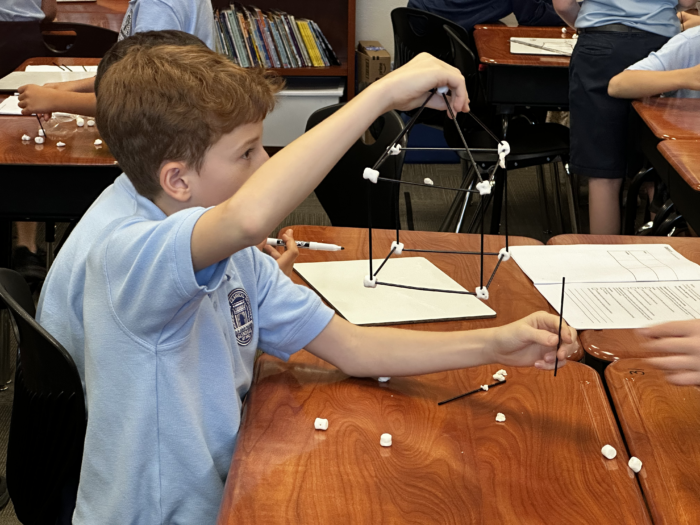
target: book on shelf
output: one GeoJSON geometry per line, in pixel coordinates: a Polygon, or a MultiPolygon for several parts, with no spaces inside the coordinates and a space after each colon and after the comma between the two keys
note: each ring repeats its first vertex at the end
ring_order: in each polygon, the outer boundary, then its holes
{"type": "Polygon", "coordinates": [[[262,10],[254,6],[244,6],[238,3],[231,3],[229,8],[215,12],[215,24],[218,46],[221,51],[242,67],[291,68],[314,67],[326,67],[340,64],[336,54],[317,23],[305,18],[298,18],[277,9],[262,10]]]}

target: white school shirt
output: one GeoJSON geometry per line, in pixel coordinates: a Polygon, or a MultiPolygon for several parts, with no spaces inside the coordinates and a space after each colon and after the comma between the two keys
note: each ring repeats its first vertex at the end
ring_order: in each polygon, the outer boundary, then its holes
{"type": "MultiPolygon", "coordinates": [[[[667,71],[690,68],[700,64],[700,26],[688,29],[670,40],[660,49],[628,68],[630,70],[667,71]]],[[[670,92],[663,95],[681,98],[700,98],[700,91],[687,89],[681,89],[674,92],[670,92]]]]}
{"type": "Polygon", "coordinates": [[[88,413],[88,423],[74,524],[173,523],[214,524],[237,437],[242,401],[252,382],[254,357],[257,348],[284,360],[307,344],[323,330],[334,314],[311,290],[296,285],[278,269],[276,262],[255,248],[246,249],[225,260],[195,274],[192,267],[190,248],[192,228],[205,209],[191,208],[167,217],[151,202],[137,195],[124,176],[90,209],[59,254],[47,280],[48,290],[43,291],[39,321],[51,332],[50,326],[62,326],[60,341],[67,335],[69,320],[82,317],[82,337],[71,334],[71,341],[84,341],[84,348],[66,348],[82,362],[88,413]],[[119,215],[100,231],[92,226],[119,215]]]}
{"type": "Polygon", "coordinates": [[[635,28],[668,37],[672,37],[680,32],[680,23],[676,15],[677,0],[583,0],[580,10],[575,23],[575,28],[589,28],[612,24],[623,24],[635,28]]]}
{"type": "Polygon", "coordinates": [[[44,19],[45,15],[41,8],[42,0],[0,0],[0,22],[37,22],[44,19]]]}

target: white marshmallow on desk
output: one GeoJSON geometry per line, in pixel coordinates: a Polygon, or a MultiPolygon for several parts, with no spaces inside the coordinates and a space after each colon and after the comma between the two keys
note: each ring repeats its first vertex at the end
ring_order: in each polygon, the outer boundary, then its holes
{"type": "Polygon", "coordinates": [[[391,245],[391,250],[393,250],[394,254],[399,255],[401,254],[403,249],[404,249],[404,243],[398,243],[394,240],[391,245]]]}
{"type": "Polygon", "coordinates": [[[639,473],[642,467],[642,461],[637,458],[633,456],[629,459],[628,465],[635,473],[639,473]]]}
{"type": "Polygon", "coordinates": [[[384,447],[388,447],[392,445],[392,438],[391,434],[385,433],[381,435],[380,440],[380,445],[384,447]]]}
{"type": "Polygon", "coordinates": [[[427,185],[433,186],[434,184],[433,180],[429,178],[425,178],[423,182],[427,185]]]}
{"type": "Polygon", "coordinates": [[[83,118],[79,117],[76,119],[76,123],[78,127],[82,127],[85,125],[85,121],[83,118]]]}
{"type": "Polygon", "coordinates": [[[498,381],[501,382],[505,381],[505,376],[499,373],[493,374],[493,379],[498,381]]]}
{"type": "Polygon", "coordinates": [[[35,142],[35,143],[39,144],[43,144],[44,142],[44,137],[42,136],[38,136],[34,138],[35,142]]]}
{"type": "Polygon", "coordinates": [[[509,260],[511,256],[509,251],[505,248],[502,248],[499,252],[499,259],[500,259],[505,262],[509,260]]]}
{"type": "Polygon", "coordinates": [[[38,135],[42,137],[46,136],[45,135],[45,134],[43,129],[39,129],[38,131],[38,135]]]}
{"type": "Polygon", "coordinates": [[[485,391],[488,391],[489,387],[488,385],[484,384],[485,385],[481,385],[481,389],[485,391]]]}
{"type": "Polygon", "coordinates": [[[26,134],[24,134],[23,136],[22,134],[21,140],[24,141],[28,141],[32,138],[26,134]]]}
{"type": "Polygon", "coordinates": [[[327,430],[328,428],[328,419],[316,418],[314,424],[315,429],[318,430],[327,430]]]}
{"type": "Polygon", "coordinates": [[[364,287],[369,288],[376,288],[377,284],[376,278],[370,277],[372,276],[367,275],[364,279],[364,287]]]}
{"type": "Polygon", "coordinates": [[[103,143],[101,139],[97,139],[94,141],[94,145],[96,146],[100,146],[103,143]]]}
{"type": "Polygon", "coordinates": [[[506,419],[505,415],[502,413],[497,413],[496,418],[495,417],[496,422],[504,422],[506,419]]]}
{"type": "Polygon", "coordinates": [[[57,142],[56,146],[59,147],[64,147],[67,145],[61,141],[60,141],[58,142],[57,142]]]}
{"type": "Polygon", "coordinates": [[[477,287],[475,292],[478,299],[487,300],[489,299],[489,293],[487,288],[485,287],[477,287]]]}
{"type": "Polygon", "coordinates": [[[95,121],[91,119],[87,121],[87,124],[90,128],[91,127],[95,126],[95,121]]]}
{"type": "Polygon", "coordinates": [[[505,369],[501,369],[497,371],[496,374],[500,374],[501,375],[506,376],[508,375],[506,370],[505,369]]]}
{"type": "Polygon", "coordinates": [[[601,450],[601,453],[608,459],[614,459],[616,456],[617,452],[615,448],[611,446],[606,444],[601,450]]]}
{"type": "Polygon", "coordinates": [[[386,382],[387,382],[392,378],[388,377],[378,377],[378,381],[383,383],[386,382]]]}

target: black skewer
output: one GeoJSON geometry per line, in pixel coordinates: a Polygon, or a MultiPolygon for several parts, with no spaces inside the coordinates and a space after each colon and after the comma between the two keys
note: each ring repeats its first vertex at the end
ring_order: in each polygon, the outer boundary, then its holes
{"type": "Polygon", "coordinates": [[[48,138],[46,134],[42,124],[41,119],[38,114],[36,117],[39,123],[41,129],[43,133],[44,138],[46,139],[48,138]]]}
{"type": "MultiPolygon", "coordinates": [[[[439,406],[472,394],[482,391],[481,387],[476,389],[454,397],[437,403],[439,406]]],[[[505,383],[506,381],[505,379],[504,381],[500,381],[490,385],[488,385],[489,389],[505,383]]]]}
{"type": "Polygon", "coordinates": [[[561,334],[563,315],[563,310],[565,294],[565,276],[562,279],[562,290],[560,312],[559,329],[557,349],[555,353],[555,361],[554,376],[556,377],[558,365],[558,351],[560,347],[561,343],[561,334]]]}

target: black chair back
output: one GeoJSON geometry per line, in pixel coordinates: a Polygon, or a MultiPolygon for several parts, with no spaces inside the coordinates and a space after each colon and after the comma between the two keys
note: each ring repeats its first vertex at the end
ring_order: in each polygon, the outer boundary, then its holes
{"type": "MultiPolygon", "coordinates": [[[[367,185],[371,184],[372,200],[372,226],[376,228],[392,229],[397,228],[399,184],[380,182],[375,185],[366,180],[362,176],[365,168],[373,165],[401,131],[403,127],[403,120],[394,110],[379,117],[369,131],[375,141],[371,144],[359,139],[332,169],[315,191],[333,226],[350,227],[368,227],[367,185]]],[[[389,156],[379,170],[382,177],[400,180],[403,165],[404,151],[397,156],[389,156]]],[[[341,108],[345,104],[338,104],[317,110],[308,119],[306,129],[308,131],[341,108]]],[[[405,136],[401,143],[402,148],[406,146],[407,141],[405,136]]]]}
{"type": "Polygon", "coordinates": [[[52,22],[41,25],[44,41],[47,51],[47,56],[58,57],[73,57],[102,58],[107,51],[117,42],[118,33],[109,29],[91,25],[68,22],[52,22]],[[48,32],[72,32],[76,35],[58,35],[46,34],[48,32]]]}
{"type": "Polygon", "coordinates": [[[86,428],[86,413],[82,385],[78,371],[72,358],[62,346],[30,316],[34,309],[29,287],[18,273],[8,269],[0,269],[0,300],[9,308],[18,338],[18,349],[15,379],[15,388],[8,445],[7,478],[8,489],[18,518],[24,524],[53,524],[70,518],[75,502],[86,428]]]}

